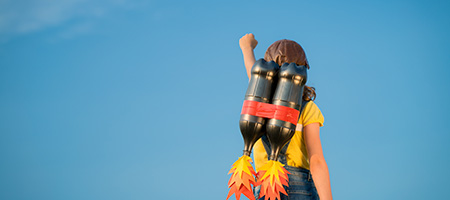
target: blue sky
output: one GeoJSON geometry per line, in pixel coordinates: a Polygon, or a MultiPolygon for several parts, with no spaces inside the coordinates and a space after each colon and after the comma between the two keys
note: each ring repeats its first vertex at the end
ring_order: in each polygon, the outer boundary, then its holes
{"type": "Polygon", "coordinates": [[[0,0],[0,160],[0,199],[157,199],[225,199],[227,193],[228,171],[234,161],[242,154],[243,144],[238,125],[240,111],[248,82],[237,40],[246,33],[253,32],[259,42],[254,52],[259,59],[271,43],[284,38],[295,40],[305,48],[311,67],[307,84],[316,88],[318,94],[316,103],[325,115],[325,125],[321,130],[321,140],[331,176],[332,189],[335,199],[444,199],[448,185],[450,160],[450,132],[446,124],[449,119],[450,64],[450,3],[443,1],[276,1],[108,1],[66,0],[16,1],[0,0]]]}

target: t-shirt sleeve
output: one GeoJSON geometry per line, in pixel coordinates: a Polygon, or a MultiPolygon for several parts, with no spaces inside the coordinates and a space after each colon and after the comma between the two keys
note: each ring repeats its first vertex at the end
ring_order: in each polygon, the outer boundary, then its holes
{"type": "Polygon", "coordinates": [[[324,121],[324,117],[321,112],[317,105],[312,101],[310,101],[305,106],[300,119],[299,123],[303,123],[303,127],[309,125],[307,124],[315,123],[319,123],[319,124],[322,128],[324,121]]]}

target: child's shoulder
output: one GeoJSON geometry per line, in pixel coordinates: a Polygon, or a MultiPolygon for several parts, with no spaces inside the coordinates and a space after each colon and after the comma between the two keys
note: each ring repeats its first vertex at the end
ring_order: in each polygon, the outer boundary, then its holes
{"type": "Polygon", "coordinates": [[[305,126],[311,123],[318,122],[319,122],[322,127],[324,119],[322,112],[314,101],[310,101],[306,103],[306,104],[299,120],[299,123],[301,123],[305,126]]]}
{"type": "Polygon", "coordinates": [[[312,100],[311,100],[307,102],[304,108],[306,111],[306,109],[309,110],[314,109],[312,110],[318,109],[320,110],[317,104],[312,100]]]}

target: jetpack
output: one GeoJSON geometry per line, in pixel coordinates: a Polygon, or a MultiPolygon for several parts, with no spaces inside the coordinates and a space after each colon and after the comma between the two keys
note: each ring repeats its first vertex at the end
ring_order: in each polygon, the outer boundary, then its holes
{"type": "Polygon", "coordinates": [[[246,92],[239,122],[240,130],[244,140],[244,146],[243,155],[233,164],[229,174],[232,174],[228,183],[229,191],[227,199],[234,193],[237,200],[239,200],[242,193],[251,200],[255,200],[252,187],[261,185],[260,195],[259,198],[265,196],[265,199],[280,199],[280,192],[288,196],[283,186],[288,186],[288,175],[289,173],[277,159],[281,149],[288,143],[295,133],[296,127],[300,114],[304,86],[307,80],[307,66],[299,66],[294,63],[284,63],[281,67],[273,61],[267,62],[263,59],[258,59],[252,68],[251,73],[251,78],[246,92]],[[254,144],[264,135],[267,137],[271,151],[268,157],[269,161],[263,166],[256,173],[251,164],[252,161],[250,157],[254,144]],[[258,180],[254,179],[258,176],[258,180]]]}

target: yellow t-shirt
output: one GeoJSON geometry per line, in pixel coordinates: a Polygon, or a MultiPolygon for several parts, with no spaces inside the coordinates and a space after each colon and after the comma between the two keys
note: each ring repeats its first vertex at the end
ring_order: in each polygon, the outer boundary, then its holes
{"type": "MultiPolygon", "coordinates": [[[[302,132],[302,128],[307,125],[313,123],[319,123],[320,126],[323,126],[324,118],[320,110],[317,106],[313,101],[309,101],[305,106],[303,111],[299,119],[295,133],[291,140],[286,152],[287,165],[291,166],[304,168],[309,169],[308,153],[306,147],[303,136],[302,132]]],[[[256,169],[258,169],[264,165],[267,161],[268,157],[260,138],[255,144],[253,149],[254,159],[256,169]]]]}

